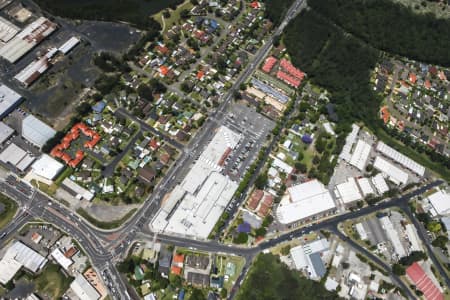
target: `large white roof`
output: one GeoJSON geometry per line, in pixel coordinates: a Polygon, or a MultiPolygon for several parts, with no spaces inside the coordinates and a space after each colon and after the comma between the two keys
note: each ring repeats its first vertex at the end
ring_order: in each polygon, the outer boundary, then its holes
{"type": "Polygon", "coordinates": [[[4,162],[5,163],[9,163],[14,166],[21,171],[23,171],[29,167],[31,163],[35,160],[35,158],[27,154],[27,152],[20,148],[20,147],[13,143],[11,143],[8,147],[4,149],[4,151],[0,153],[0,161],[4,162]]]}
{"type": "Polygon", "coordinates": [[[67,271],[71,264],[72,266],[73,262],[70,258],[68,258],[62,253],[60,249],[56,248],[51,252],[51,255],[56,261],[59,264],[67,271]]]}
{"type": "Polygon", "coordinates": [[[362,140],[358,140],[358,141],[351,157],[349,163],[357,168],[362,171],[364,168],[369,157],[371,149],[371,145],[370,145],[362,140]]]}
{"type": "Polygon", "coordinates": [[[399,238],[398,239],[399,233],[395,229],[389,217],[385,216],[379,219],[379,220],[383,229],[385,230],[386,234],[392,245],[396,254],[397,254],[399,258],[406,256],[407,254],[399,238]]]}
{"type": "Polygon", "coordinates": [[[22,266],[23,266],[30,271],[35,273],[44,267],[48,260],[37,252],[27,246],[19,241],[15,241],[8,249],[5,254],[3,259],[12,259],[18,262],[22,266]]]}
{"type": "Polygon", "coordinates": [[[14,132],[14,130],[4,123],[2,122],[0,122],[0,144],[4,143],[14,132]]]}
{"type": "Polygon", "coordinates": [[[352,124],[352,130],[348,136],[346,138],[346,142],[340,155],[338,156],[342,159],[346,161],[350,161],[351,157],[351,152],[353,145],[355,142],[357,138],[360,128],[360,127],[355,124],[352,124]]]}
{"type": "Polygon", "coordinates": [[[390,190],[382,174],[378,174],[371,179],[378,193],[379,194],[381,195],[390,190]]]}
{"type": "Polygon", "coordinates": [[[390,158],[400,164],[409,169],[415,173],[420,176],[423,176],[425,172],[425,167],[417,163],[413,160],[404,155],[391,147],[387,145],[382,142],[379,142],[377,146],[377,151],[381,152],[384,155],[390,158]]]}
{"type": "Polygon", "coordinates": [[[0,118],[4,117],[6,113],[18,104],[22,98],[22,96],[16,92],[5,85],[1,84],[0,87],[0,118]]]}
{"type": "Polygon", "coordinates": [[[238,184],[220,173],[222,167],[218,164],[228,149],[233,149],[238,143],[240,136],[226,127],[221,126],[210,143],[180,185],[176,186],[162,206],[160,210],[150,226],[155,230],[196,237],[202,239],[206,239],[236,191],[238,184]]]}
{"type": "Polygon", "coordinates": [[[78,274],[75,278],[75,280],[71,283],[70,287],[79,298],[79,299],[88,300],[96,300],[100,298],[100,294],[97,291],[82,274],[78,274]]]}
{"type": "Polygon", "coordinates": [[[346,182],[336,185],[337,194],[341,199],[344,204],[348,204],[358,200],[362,199],[362,195],[359,191],[355,178],[351,177],[349,179],[348,177],[347,182],[346,182]]]}
{"type": "Polygon", "coordinates": [[[46,154],[43,154],[32,166],[33,173],[39,176],[49,180],[53,180],[60,172],[64,167],[64,165],[46,154]]]}
{"type": "Polygon", "coordinates": [[[370,183],[369,179],[364,177],[357,179],[357,182],[363,194],[363,196],[366,196],[371,194],[375,194],[375,192],[370,183]]]}
{"type": "Polygon", "coordinates": [[[438,191],[428,196],[428,199],[432,205],[434,209],[438,215],[446,215],[450,214],[450,194],[447,193],[441,190],[438,191]]]}
{"type": "Polygon", "coordinates": [[[310,257],[311,254],[318,253],[325,251],[329,249],[329,242],[325,239],[320,239],[307,244],[298,246],[290,249],[290,254],[297,270],[307,269],[311,273],[311,277],[316,277],[314,273],[314,267],[310,257]]]}
{"type": "Polygon", "coordinates": [[[390,180],[396,184],[405,184],[408,180],[408,174],[383,158],[379,156],[375,158],[374,167],[389,177],[390,180]]]}
{"type": "Polygon", "coordinates": [[[30,142],[40,148],[44,146],[47,141],[53,137],[57,132],[52,128],[32,115],[31,114],[23,119],[22,124],[22,136],[30,142]]]}
{"type": "Polygon", "coordinates": [[[284,224],[288,224],[300,220],[331,210],[335,208],[335,204],[328,190],[324,186],[324,185],[317,180],[313,180],[290,188],[289,187],[288,192],[290,196],[291,202],[282,202],[278,207],[276,214],[280,222],[284,224]]]}
{"type": "Polygon", "coordinates": [[[23,265],[21,263],[15,260],[11,253],[6,253],[4,257],[0,261],[0,282],[4,285],[8,283],[20,269],[23,265]]]}
{"type": "Polygon", "coordinates": [[[406,234],[411,245],[410,251],[423,251],[423,248],[422,248],[414,225],[412,224],[407,224],[405,227],[406,234]]]}

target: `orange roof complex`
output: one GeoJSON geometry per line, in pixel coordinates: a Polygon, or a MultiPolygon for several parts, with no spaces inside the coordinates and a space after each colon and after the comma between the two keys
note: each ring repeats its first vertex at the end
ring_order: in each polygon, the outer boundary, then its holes
{"type": "Polygon", "coordinates": [[[98,142],[99,142],[101,138],[99,134],[93,130],[83,123],[76,123],[71,129],[65,136],[61,141],[61,143],[57,145],[51,150],[50,155],[54,157],[62,159],[68,166],[74,168],[84,159],[85,155],[82,150],[77,150],[73,159],[68,153],[64,152],[64,150],[68,149],[73,141],[79,138],[80,132],[84,135],[91,138],[91,140],[84,143],[85,148],[93,149],[98,142]]]}
{"type": "Polygon", "coordinates": [[[262,69],[265,73],[269,73],[272,69],[278,60],[272,56],[268,57],[267,57],[263,66],[262,69]]]}
{"type": "Polygon", "coordinates": [[[292,76],[296,78],[301,81],[305,76],[305,74],[300,70],[294,67],[291,63],[291,62],[285,59],[282,59],[280,63],[280,66],[288,73],[292,76]]]}

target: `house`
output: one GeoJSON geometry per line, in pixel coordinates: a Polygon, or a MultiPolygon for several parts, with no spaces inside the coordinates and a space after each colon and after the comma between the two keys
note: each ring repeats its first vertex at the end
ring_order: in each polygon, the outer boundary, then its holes
{"type": "Polygon", "coordinates": [[[144,166],[144,167],[139,169],[138,172],[138,177],[143,183],[147,184],[152,183],[155,178],[157,174],[155,170],[152,168],[148,166],[144,166]]]}
{"type": "Polygon", "coordinates": [[[161,249],[159,256],[158,263],[158,271],[161,273],[163,277],[168,277],[170,270],[172,259],[172,251],[169,250],[167,246],[162,246],[161,249]]]}
{"type": "Polygon", "coordinates": [[[210,280],[209,274],[206,274],[194,272],[189,272],[187,276],[187,282],[192,285],[195,286],[204,288],[209,286],[209,278],[210,280]]]}

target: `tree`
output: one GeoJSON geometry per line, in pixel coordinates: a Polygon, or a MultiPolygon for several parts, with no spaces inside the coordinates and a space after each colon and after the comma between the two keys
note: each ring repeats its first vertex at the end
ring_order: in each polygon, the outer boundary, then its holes
{"type": "Polygon", "coordinates": [[[226,299],[228,295],[228,292],[226,288],[222,288],[220,292],[220,296],[222,299],[226,299]]]}
{"type": "Polygon", "coordinates": [[[268,181],[268,175],[265,173],[261,173],[263,174],[259,174],[255,181],[255,186],[259,189],[264,189],[268,181]]]}
{"type": "Polygon", "coordinates": [[[350,266],[351,265],[347,262],[344,262],[341,264],[343,269],[348,269],[350,266]]]}
{"type": "Polygon", "coordinates": [[[282,255],[286,256],[287,255],[290,253],[291,246],[289,245],[282,247],[281,251],[280,251],[282,255]]]}
{"type": "Polygon", "coordinates": [[[248,234],[244,232],[242,232],[238,234],[237,237],[236,236],[233,240],[233,242],[236,244],[243,244],[247,243],[248,239],[248,234]]]}
{"type": "Polygon", "coordinates": [[[151,87],[145,84],[140,84],[137,90],[139,96],[144,99],[148,101],[152,101],[153,99],[153,93],[151,87]]]}
{"type": "Polygon", "coordinates": [[[441,223],[437,221],[432,221],[427,225],[427,229],[432,232],[436,233],[440,231],[441,231],[442,227],[441,223]]]}
{"type": "Polygon", "coordinates": [[[81,104],[76,107],[76,112],[81,116],[85,116],[90,113],[92,109],[90,104],[87,102],[82,102],[81,104]]]}
{"type": "Polygon", "coordinates": [[[449,240],[447,236],[441,235],[436,238],[436,239],[432,241],[432,245],[435,247],[438,247],[444,250],[447,248],[446,245],[447,244],[449,240]]]}
{"type": "Polygon", "coordinates": [[[206,298],[201,289],[193,288],[191,295],[188,299],[189,300],[205,300],[206,298]]]}
{"type": "Polygon", "coordinates": [[[186,19],[189,18],[190,14],[189,10],[185,9],[184,9],[180,11],[180,16],[182,19],[186,19]]]}
{"type": "Polygon", "coordinates": [[[413,264],[414,262],[427,259],[427,257],[425,253],[421,251],[414,251],[410,253],[410,255],[403,257],[399,260],[399,263],[404,266],[409,266],[413,264]]]}
{"type": "Polygon", "coordinates": [[[395,264],[392,266],[392,270],[395,275],[400,276],[405,275],[406,271],[405,273],[405,267],[399,264],[395,264]]]}

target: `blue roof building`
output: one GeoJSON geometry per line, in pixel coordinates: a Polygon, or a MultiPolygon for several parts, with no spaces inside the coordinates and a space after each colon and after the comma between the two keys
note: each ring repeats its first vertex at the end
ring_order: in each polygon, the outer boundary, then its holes
{"type": "Polygon", "coordinates": [[[102,101],[97,102],[93,107],[92,105],[92,110],[96,113],[100,113],[104,110],[106,106],[106,102],[102,101]]]}

